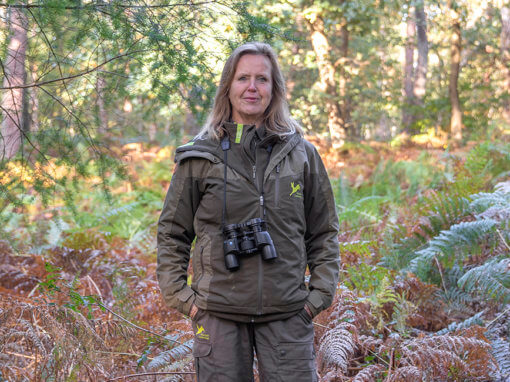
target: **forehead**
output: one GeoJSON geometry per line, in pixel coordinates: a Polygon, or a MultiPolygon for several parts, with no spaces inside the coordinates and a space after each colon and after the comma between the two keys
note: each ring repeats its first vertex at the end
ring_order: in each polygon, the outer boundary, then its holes
{"type": "Polygon", "coordinates": [[[260,73],[271,74],[271,63],[268,57],[264,55],[254,54],[244,54],[239,60],[236,67],[235,73],[260,73]]]}

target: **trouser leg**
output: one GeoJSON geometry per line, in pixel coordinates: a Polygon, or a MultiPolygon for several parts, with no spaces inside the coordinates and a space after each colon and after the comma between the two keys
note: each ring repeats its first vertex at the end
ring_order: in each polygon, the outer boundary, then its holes
{"type": "Polygon", "coordinates": [[[312,321],[304,310],[287,319],[254,325],[254,339],[259,367],[260,382],[314,382],[318,381],[315,362],[315,353],[313,347],[314,334],[312,321]]]}
{"type": "Polygon", "coordinates": [[[198,382],[253,382],[253,325],[226,320],[214,316],[204,311],[199,311],[192,323],[195,336],[193,350],[198,382]]]}

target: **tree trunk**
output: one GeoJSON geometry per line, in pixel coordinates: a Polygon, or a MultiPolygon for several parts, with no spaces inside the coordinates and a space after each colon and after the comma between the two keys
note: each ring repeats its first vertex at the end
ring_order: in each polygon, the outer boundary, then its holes
{"type": "MultiPolygon", "coordinates": [[[[38,116],[39,110],[38,87],[33,86],[28,89],[28,96],[30,100],[30,116],[31,120],[30,125],[30,129],[33,133],[39,130],[39,120],[38,116]]],[[[30,66],[30,73],[31,77],[30,80],[33,84],[37,79],[37,65],[33,63],[30,66]]]]}
{"type": "Polygon", "coordinates": [[[462,139],[462,117],[458,89],[458,81],[460,70],[461,46],[461,34],[460,17],[451,0],[449,2],[451,20],[452,32],[451,36],[450,67],[449,94],[451,106],[451,113],[450,128],[451,138],[458,144],[462,139]]]}
{"type": "Polygon", "coordinates": [[[505,96],[504,100],[503,109],[503,116],[506,122],[510,125],[510,8],[506,7],[501,7],[501,19],[502,27],[500,39],[501,49],[503,72],[504,79],[503,86],[503,95],[505,96]]]}
{"type": "Polygon", "coordinates": [[[316,56],[320,79],[322,88],[326,95],[326,107],[328,115],[328,128],[333,148],[341,148],[345,142],[346,135],[345,122],[341,114],[341,110],[338,103],[339,95],[337,91],[337,84],[335,80],[335,68],[331,61],[330,52],[330,46],[324,28],[324,22],[320,17],[316,16],[307,22],[311,32],[311,42],[316,56]]]}
{"type": "Polygon", "coordinates": [[[428,50],[427,27],[426,15],[424,8],[424,1],[419,1],[416,5],[415,12],[416,18],[417,44],[418,56],[414,82],[414,99],[417,106],[423,107],[425,94],[426,94],[426,80],[428,65],[428,50]]]}
{"type": "Polygon", "coordinates": [[[351,115],[351,104],[347,89],[347,82],[348,84],[347,73],[345,66],[348,58],[349,40],[349,32],[345,23],[341,27],[340,33],[341,35],[341,62],[339,70],[339,85],[340,107],[340,114],[344,122],[344,127],[350,137],[359,137],[359,132],[354,130],[354,126],[352,126],[351,115]]]}
{"type": "Polygon", "coordinates": [[[98,134],[102,135],[106,134],[108,129],[108,121],[107,114],[105,108],[105,104],[104,100],[106,83],[103,75],[99,70],[96,79],[96,89],[97,99],[96,99],[98,123],[98,134]]]}
{"type": "Polygon", "coordinates": [[[404,81],[404,95],[405,99],[402,112],[402,118],[403,130],[408,133],[410,133],[410,128],[413,122],[414,89],[414,84],[413,80],[414,76],[414,62],[415,36],[416,24],[413,15],[413,10],[410,6],[407,19],[405,54],[404,81]]]}
{"type": "MultiPolygon", "coordinates": [[[[6,56],[3,66],[4,76],[3,87],[10,87],[23,85],[26,77],[25,62],[27,43],[27,32],[28,22],[26,16],[21,9],[15,8],[10,9],[9,28],[11,33],[6,56]]],[[[5,91],[2,97],[1,103],[3,118],[1,126],[0,143],[0,159],[10,159],[18,152],[22,141],[23,115],[23,101],[24,93],[23,89],[10,89],[5,91]]]]}

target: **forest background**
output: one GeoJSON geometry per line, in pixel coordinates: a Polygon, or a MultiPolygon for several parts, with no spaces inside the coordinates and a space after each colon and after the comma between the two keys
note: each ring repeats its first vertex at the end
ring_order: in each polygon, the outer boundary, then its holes
{"type": "Polygon", "coordinates": [[[149,0],[128,1],[42,0],[0,2],[0,74],[2,78],[0,160],[0,381],[146,380],[184,381],[195,380],[191,352],[193,333],[189,320],[163,306],[155,278],[156,222],[172,174],[174,149],[197,134],[211,106],[222,65],[232,49],[245,41],[257,40],[270,42],[277,52],[286,78],[291,112],[320,151],[331,176],[340,222],[341,278],[333,306],[314,319],[320,381],[507,380],[510,376],[509,298],[510,236],[510,5],[505,0],[381,0],[191,1],[149,0]]]}

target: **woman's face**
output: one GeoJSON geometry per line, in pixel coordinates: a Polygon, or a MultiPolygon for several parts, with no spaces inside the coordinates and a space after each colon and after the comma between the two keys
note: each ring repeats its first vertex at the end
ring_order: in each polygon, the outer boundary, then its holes
{"type": "Polygon", "coordinates": [[[264,55],[246,54],[240,58],[235,71],[234,77],[230,86],[229,97],[232,107],[232,118],[233,122],[245,124],[254,124],[258,127],[262,119],[262,117],[271,100],[272,94],[272,86],[271,65],[269,59],[264,55]]]}

